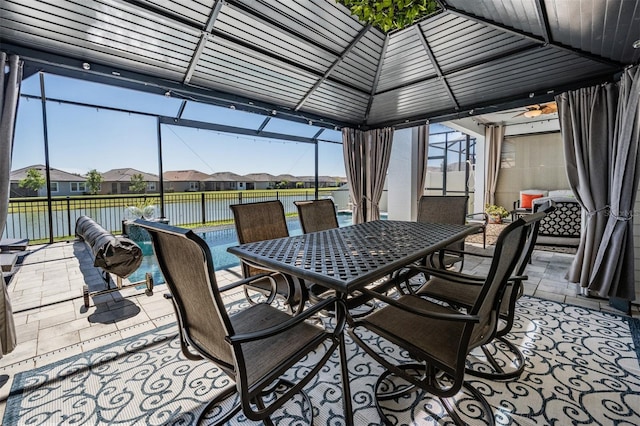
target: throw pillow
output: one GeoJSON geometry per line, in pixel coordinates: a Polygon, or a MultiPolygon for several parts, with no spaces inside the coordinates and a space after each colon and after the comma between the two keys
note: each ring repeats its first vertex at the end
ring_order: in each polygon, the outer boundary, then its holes
{"type": "Polygon", "coordinates": [[[532,207],[532,201],[535,199],[544,197],[543,196],[543,194],[521,194],[521,198],[520,207],[522,208],[531,209],[532,207]]]}

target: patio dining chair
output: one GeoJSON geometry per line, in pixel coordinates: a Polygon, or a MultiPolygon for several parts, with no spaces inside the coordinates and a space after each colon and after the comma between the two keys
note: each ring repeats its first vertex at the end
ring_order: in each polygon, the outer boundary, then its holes
{"type": "Polygon", "coordinates": [[[325,199],[298,201],[293,202],[296,206],[303,233],[307,233],[316,232],[339,227],[336,212],[336,207],[333,201],[329,198],[325,199]]]}
{"type": "MultiPolygon", "coordinates": [[[[466,373],[479,377],[496,380],[506,380],[519,377],[523,372],[525,365],[524,356],[517,346],[505,338],[514,325],[516,303],[523,293],[523,281],[529,278],[525,274],[526,267],[529,263],[534,249],[541,220],[555,209],[554,203],[550,200],[539,208],[540,214],[528,219],[530,226],[524,248],[516,266],[514,273],[509,280],[500,304],[499,316],[500,322],[497,329],[495,339],[479,348],[484,354],[484,358],[475,357],[475,362],[468,362],[466,373]]],[[[470,309],[477,298],[486,277],[452,272],[432,268],[416,267],[432,278],[420,288],[416,294],[433,298],[443,301],[456,308],[470,309]]],[[[477,256],[484,256],[481,254],[473,254],[477,256]]]]}
{"type": "MultiPolygon", "coordinates": [[[[306,320],[331,304],[344,313],[344,303],[332,297],[294,316],[268,304],[254,304],[233,313],[228,313],[221,296],[262,277],[252,276],[219,288],[217,284],[211,252],[205,241],[189,230],[139,219],[133,222],[149,232],[156,257],[170,292],[176,315],[182,352],[190,360],[206,359],[213,362],[231,379],[230,383],[207,404],[195,423],[200,423],[211,410],[235,392],[239,392],[239,402],[214,424],[226,424],[241,410],[251,420],[273,424],[269,416],[295,397],[296,404],[303,412],[299,418],[306,419],[313,425],[313,408],[303,389],[320,371],[339,345],[340,334],[344,326],[344,320],[338,322],[334,330],[329,331],[306,320]],[[310,354],[316,350],[318,360],[295,371],[296,382],[281,377],[301,360],[308,361],[310,354]]],[[[295,404],[290,405],[284,412],[287,416],[295,404]]]]}
{"type": "MultiPolygon", "coordinates": [[[[415,393],[422,399],[424,391],[436,397],[456,425],[468,424],[460,417],[461,413],[455,406],[454,396],[466,401],[457,400],[464,406],[469,406],[468,398],[475,399],[478,405],[472,404],[474,413],[473,422],[477,424],[484,417],[488,424],[494,424],[493,410],[484,397],[470,382],[465,380],[465,362],[470,351],[491,341],[496,334],[499,305],[509,279],[523,250],[530,224],[525,217],[507,226],[498,239],[490,269],[469,309],[464,311],[426,299],[414,294],[402,295],[397,299],[377,294],[366,289],[361,290],[388,304],[362,319],[350,321],[349,334],[363,349],[386,369],[374,386],[376,406],[385,424],[394,424],[385,412],[394,411],[397,407],[385,407],[385,403],[406,401],[415,406],[418,402],[407,396],[415,393]],[[372,339],[363,329],[375,334],[382,339],[372,339]]],[[[430,410],[432,405],[431,401],[424,403],[425,410],[430,410]]]]}
{"type": "MultiPolygon", "coordinates": [[[[486,244],[486,230],[487,218],[484,213],[467,215],[468,196],[423,196],[419,199],[417,218],[417,222],[422,222],[452,224],[464,224],[468,222],[472,222],[481,225],[480,230],[483,234],[483,240],[486,244]]],[[[462,270],[464,263],[464,247],[465,241],[462,239],[431,255],[425,260],[425,264],[431,266],[446,269],[453,269],[462,270]]]]}
{"type": "MultiPolygon", "coordinates": [[[[285,237],[289,236],[283,205],[279,200],[231,205],[239,243],[242,244],[285,237]]],[[[306,299],[306,289],[302,289],[299,283],[280,273],[273,271],[267,271],[260,267],[250,264],[243,260],[241,266],[244,278],[248,278],[257,275],[263,275],[262,279],[253,281],[244,287],[247,300],[254,304],[251,290],[268,298],[266,303],[271,303],[275,297],[281,297],[292,312],[300,311],[303,307],[306,299]]]]}

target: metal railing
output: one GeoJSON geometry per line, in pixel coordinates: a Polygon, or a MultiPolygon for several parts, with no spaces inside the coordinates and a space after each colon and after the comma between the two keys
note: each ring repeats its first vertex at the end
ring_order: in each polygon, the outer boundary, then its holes
{"type": "MultiPolygon", "coordinates": [[[[122,232],[123,221],[132,218],[126,207],[154,205],[156,218],[160,213],[161,198],[159,194],[141,195],[58,197],[52,197],[50,210],[47,199],[41,197],[10,199],[8,216],[3,238],[27,238],[32,242],[52,242],[75,237],[75,223],[79,217],[85,215],[91,217],[104,228],[116,234],[122,232]]],[[[297,210],[293,201],[314,199],[315,189],[309,190],[266,190],[226,192],[171,193],[164,195],[164,208],[165,216],[171,224],[179,226],[198,226],[230,222],[233,218],[229,205],[272,200],[280,200],[283,204],[286,214],[296,214],[297,210]]],[[[320,197],[332,196],[332,191],[321,191],[320,197]]],[[[344,210],[348,206],[338,206],[344,210]]]]}

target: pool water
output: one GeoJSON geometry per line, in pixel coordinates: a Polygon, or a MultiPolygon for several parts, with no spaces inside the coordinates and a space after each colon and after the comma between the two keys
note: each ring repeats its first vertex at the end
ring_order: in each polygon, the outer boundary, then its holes
{"type": "MultiPolygon", "coordinates": [[[[239,261],[237,257],[227,252],[227,248],[238,244],[237,235],[234,227],[225,226],[215,230],[199,233],[197,234],[204,239],[210,248],[215,270],[218,270],[231,268],[239,265],[239,261]]],[[[164,283],[164,279],[161,273],[153,253],[153,249],[150,241],[140,241],[134,238],[134,240],[142,249],[144,256],[140,267],[132,274],[128,278],[132,283],[140,281],[144,282],[146,273],[150,272],[153,278],[154,284],[164,283]]],[[[300,235],[302,232],[299,220],[295,219],[286,220],[290,235],[300,235]]],[[[339,212],[338,217],[339,227],[351,225],[352,221],[351,214],[347,213],[339,212]]],[[[141,288],[145,287],[142,283],[141,288]]]]}

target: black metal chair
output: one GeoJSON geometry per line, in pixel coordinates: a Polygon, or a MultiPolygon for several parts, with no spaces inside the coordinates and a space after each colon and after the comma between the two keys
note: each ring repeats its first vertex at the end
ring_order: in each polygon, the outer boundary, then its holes
{"type": "Polygon", "coordinates": [[[308,397],[301,389],[319,372],[338,346],[345,320],[336,324],[335,329],[329,331],[306,320],[331,304],[344,313],[344,303],[334,298],[329,298],[297,315],[292,316],[268,304],[255,304],[231,315],[226,311],[221,294],[261,279],[259,274],[219,288],[217,284],[210,250],[205,241],[189,230],[136,219],[135,224],[147,230],[151,236],[154,251],[172,298],[178,323],[182,351],[187,358],[192,360],[207,359],[219,366],[233,381],[207,404],[197,421],[197,425],[211,409],[235,392],[239,392],[240,402],[215,424],[225,424],[241,409],[248,419],[273,424],[268,417],[300,392],[303,400],[299,405],[313,425],[313,408],[308,397]],[[323,351],[317,363],[297,376],[297,383],[282,379],[284,373],[315,350],[323,351]]]}
{"type": "MultiPolygon", "coordinates": [[[[283,205],[279,200],[231,205],[239,243],[241,244],[285,237],[289,236],[283,205]]],[[[306,292],[299,283],[278,272],[266,270],[258,266],[250,264],[243,260],[241,264],[242,271],[245,278],[257,275],[263,275],[262,279],[253,281],[245,286],[245,294],[248,300],[253,303],[254,299],[249,291],[254,291],[267,297],[267,303],[271,303],[275,297],[281,297],[293,313],[302,310],[307,297],[306,292]]]]}
{"type": "MultiPolygon", "coordinates": [[[[523,281],[527,279],[525,271],[534,249],[541,220],[555,209],[554,203],[550,201],[539,207],[540,214],[528,219],[530,226],[525,245],[514,272],[514,275],[510,277],[500,304],[499,317],[500,321],[495,339],[479,348],[483,353],[486,362],[482,362],[481,358],[476,357],[477,361],[473,363],[468,362],[467,373],[479,377],[497,380],[505,380],[519,377],[523,372],[525,365],[524,355],[513,343],[505,338],[512,328],[514,322],[516,302],[523,295],[523,281]]],[[[470,309],[477,298],[486,277],[457,273],[431,268],[414,268],[428,275],[432,278],[415,293],[421,296],[427,296],[443,301],[456,308],[470,309]]]]}
{"type": "Polygon", "coordinates": [[[389,304],[361,319],[351,321],[350,335],[366,352],[385,367],[386,372],[381,375],[375,386],[376,407],[386,424],[394,424],[385,413],[384,402],[401,398],[419,389],[434,395],[440,400],[446,411],[456,424],[465,424],[458,412],[447,399],[458,395],[462,389],[478,402],[481,407],[474,405],[474,422],[478,422],[480,407],[489,424],[494,424],[493,411],[484,397],[465,378],[465,362],[470,351],[491,341],[496,334],[499,308],[508,280],[521,256],[532,219],[539,219],[533,215],[508,225],[500,235],[496,244],[495,254],[489,271],[469,309],[464,312],[413,294],[403,295],[396,299],[380,295],[365,289],[361,290],[389,304]],[[387,355],[389,350],[386,345],[382,348],[372,343],[373,339],[367,338],[359,333],[360,328],[367,329],[399,348],[406,361],[400,364],[387,355]],[[402,382],[399,386],[393,381],[401,377],[402,382]]]}

